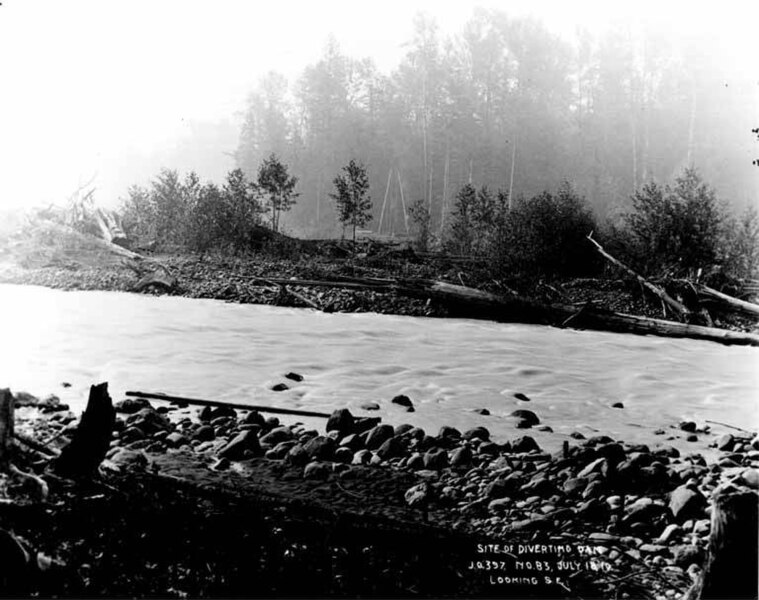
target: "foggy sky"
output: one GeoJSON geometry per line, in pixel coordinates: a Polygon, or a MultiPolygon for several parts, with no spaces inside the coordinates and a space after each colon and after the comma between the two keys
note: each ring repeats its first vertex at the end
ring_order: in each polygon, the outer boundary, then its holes
{"type": "MultiPolygon", "coordinates": [[[[728,73],[757,80],[757,92],[745,110],[759,127],[759,75],[755,61],[759,49],[754,39],[759,10],[746,2],[703,3],[650,1],[624,4],[607,2],[466,1],[440,2],[417,0],[370,2],[343,1],[293,2],[138,0],[105,2],[92,0],[3,0],[0,10],[0,130],[0,207],[63,202],[80,183],[96,177],[98,203],[113,207],[130,183],[143,183],[163,166],[183,170],[196,169],[202,177],[220,179],[225,171],[232,168],[240,117],[247,95],[264,73],[276,69],[292,80],[306,65],[319,57],[328,35],[332,32],[347,56],[370,56],[386,74],[396,66],[412,33],[414,13],[424,11],[436,18],[443,36],[458,31],[477,5],[499,8],[511,15],[535,14],[556,32],[570,37],[579,25],[597,33],[614,22],[628,22],[636,26],[664,29],[680,40],[697,39],[725,64],[728,73]]],[[[734,143],[751,146],[750,135],[734,143]]]]}

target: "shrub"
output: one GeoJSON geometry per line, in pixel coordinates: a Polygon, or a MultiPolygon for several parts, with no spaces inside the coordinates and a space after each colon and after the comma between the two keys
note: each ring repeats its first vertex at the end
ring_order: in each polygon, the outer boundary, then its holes
{"type": "Polygon", "coordinates": [[[596,273],[602,265],[596,252],[585,238],[592,231],[597,231],[598,227],[593,215],[586,207],[582,198],[576,194],[569,184],[565,184],[554,194],[545,192],[528,200],[518,198],[499,226],[499,234],[493,250],[494,263],[501,274],[515,274],[539,276],[581,276],[596,273]]]}
{"type": "Polygon", "coordinates": [[[478,190],[468,183],[457,194],[454,212],[450,223],[447,244],[449,250],[460,254],[485,255],[490,254],[496,242],[506,213],[506,195],[499,191],[495,197],[485,186],[478,190]]]}
{"type": "Polygon", "coordinates": [[[719,263],[725,239],[726,212],[717,200],[714,190],[702,181],[696,170],[688,168],[676,181],[674,186],[649,183],[632,196],[633,210],[625,219],[625,227],[631,242],[630,257],[637,268],[649,274],[665,274],[677,276],[689,276],[699,269],[707,269],[719,263]]]}

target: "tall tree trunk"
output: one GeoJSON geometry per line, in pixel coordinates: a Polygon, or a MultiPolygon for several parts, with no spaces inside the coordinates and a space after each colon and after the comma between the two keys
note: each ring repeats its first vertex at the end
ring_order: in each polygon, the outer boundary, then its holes
{"type": "Polygon", "coordinates": [[[399,170],[397,168],[396,171],[399,185],[400,193],[401,200],[404,218],[404,223],[407,236],[409,232],[408,218],[403,189],[403,186],[399,170]]]}
{"type": "Polygon", "coordinates": [[[443,194],[441,215],[440,238],[443,236],[446,218],[447,208],[448,185],[450,154],[449,149],[450,143],[448,139],[446,142],[446,155],[444,171],[443,194]]]}
{"type": "Polygon", "coordinates": [[[517,146],[517,136],[515,132],[513,143],[511,163],[511,168],[509,188],[508,199],[508,210],[511,211],[513,204],[513,188],[515,169],[516,156],[517,146]]]}
{"type": "Polygon", "coordinates": [[[378,234],[382,234],[382,228],[386,207],[389,192],[390,188],[392,168],[389,169],[387,183],[382,206],[381,211],[379,224],[378,229],[378,234]]]}
{"type": "Polygon", "coordinates": [[[690,168],[694,166],[694,157],[695,127],[696,115],[697,101],[695,81],[695,77],[691,76],[691,106],[689,122],[688,142],[687,151],[687,166],[690,168]]]}

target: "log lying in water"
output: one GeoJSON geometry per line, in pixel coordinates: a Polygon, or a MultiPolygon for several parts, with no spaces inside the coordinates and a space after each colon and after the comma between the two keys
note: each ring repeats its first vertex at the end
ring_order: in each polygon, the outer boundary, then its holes
{"type": "Polygon", "coordinates": [[[732,331],[716,328],[623,314],[588,305],[582,307],[560,304],[543,304],[518,296],[501,296],[473,288],[437,281],[420,279],[400,280],[373,279],[342,281],[327,281],[271,278],[267,279],[253,278],[250,280],[304,287],[328,287],[381,292],[392,292],[410,297],[434,299],[446,307],[457,317],[492,320],[500,322],[516,322],[571,327],[577,329],[587,329],[668,337],[697,339],[717,342],[727,345],[744,345],[759,346],[759,335],[732,331]]]}
{"type": "Polygon", "coordinates": [[[167,395],[168,394],[142,392],[138,391],[128,391],[124,394],[129,397],[138,397],[149,399],[180,403],[199,406],[220,407],[228,407],[240,410],[255,410],[259,412],[315,417],[330,418],[329,414],[320,412],[252,405],[209,400],[167,395]]]}

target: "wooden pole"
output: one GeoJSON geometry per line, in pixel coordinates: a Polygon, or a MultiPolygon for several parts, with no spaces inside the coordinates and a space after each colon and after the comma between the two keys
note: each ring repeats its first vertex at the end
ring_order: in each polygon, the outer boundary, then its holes
{"type": "Polygon", "coordinates": [[[136,391],[128,391],[124,394],[129,397],[138,397],[155,400],[183,403],[190,405],[217,407],[230,407],[239,410],[254,410],[267,413],[326,418],[331,416],[326,413],[271,407],[256,405],[252,405],[183,397],[157,393],[152,393],[136,391]]]}

